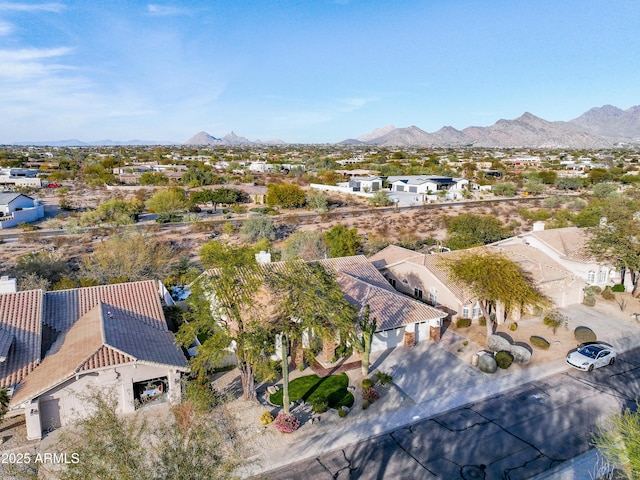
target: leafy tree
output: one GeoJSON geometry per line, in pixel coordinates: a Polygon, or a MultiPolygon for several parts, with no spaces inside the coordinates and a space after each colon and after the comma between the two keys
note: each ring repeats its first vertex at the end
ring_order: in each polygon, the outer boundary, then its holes
{"type": "Polygon", "coordinates": [[[578,190],[584,186],[584,182],[582,178],[578,177],[559,177],[556,183],[556,188],[563,190],[578,190]]]}
{"type": "Polygon", "coordinates": [[[326,212],[328,209],[328,200],[327,196],[323,191],[312,189],[307,192],[306,197],[306,206],[310,209],[319,213],[326,212]]]}
{"type": "Polygon", "coordinates": [[[267,187],[266,203],[270,206],[280,206],[286,208],[298,208],[304,206],[306,199],[304,191],[299,186],[292,184],[286,183],[284,184],[272,184],[267,187]]]}
{"type": "Polygon", "coordinates": [[[387,206],[392,204],[392,201],[389,199],[388,192],[384,190],[377,190],[368,200],[370,204],[377,207],[380,206],[387,206]]]}
{"type": "Polygon", "coordinates": [[[157,279],[161,280],[170,275],[178,262],[177,252],[168,243],[151,236],[147,236],[139,233],[133,233],[114,236],[97,245],[93,253],[84,257],[81,262],[80,269],[80,276],[92,280],[98,284],[104,284],[157,279]]]}
{"type": "Polygon", "coordinates": [[[598,432],[594,437],[594,444],[598,450],[612,466],[623,471],[626,478],[634,480],[640,479],[640,414],[637,404],[635,412],[627,407],[623,413],[614,415],[598,428],[598,432]]]}
{"type": "Polygon", "coordinates": [[[556,182],[558,177],[557,172],[556,172],[552,170],[544,170],[539,172],[538,173],[538,177],[541,182],[548,185],[554,185],[556,182]]]}
{"type": "Polygon", "coordinates": [[[95,210],[84,213],[80,218],[80,225],[96,225],[100,224],[119,225],[131,224],[135,223],[144,206],[142,202],[135,200],[110,199],[98,205],[95,210]]]}
{"type": "Polygon", "coordinates": [[[468,213],[459,215],[448,220],[447,225],[447,230],[449,237],[446,242],[447,246],[454,250],[459,250],[495,242],[508,237],[509,232],[499,219],[494,216],[468,213]]]}
{"type": "Polygon", "coordinates": [[[200,339],[201,344],[191,362],[192,370],[197,374],[206,374],[221,360],[228,354],[228,349],[233,345],[245,400],[256,400],[255,378],[262,373],[269,364],[268,359],[273,347],[273,333],[267,317],[269,310],[268,306],[259,301],[258,296],[262,290],[264,277],[260,266],[254,264],[240,267],[225,265],[210,271],[200,277],[192,286],[192,292],[188,299],[189,310],[185,316],[185,321],[179,330],[177,339],[184,346],[189,346],[196,336],[200,339]]]}
{"type": "Polygon", "coordinates": [[[242,225],[240,232],[246,242],[253,242],[263,239],[271,241],[275,240],[276,234],[275,226],[272,220],[263,216],[255,216],[247,219],[242,225]]]}
{"type": "Polygon", "coordinates": [[[299,344],[305,331],[312,332],[320,337],[335,340],[337,334],[348,338],[353,331],[356,315],[355,308],[346,299],[333,274],[327,271],[321,264],[292,261],[285,264],[283,268],[267,269],[265,282],[272,295],[272,303],[274,307],[274,328],[281,336],[283,388],[283,404],[285,413],[289,415],[288,370],[288,358],[291,341],[299,344]]]}
{"type": "Polygon", "coordinates": [[[188,209],[190,204],[189,200],[184,190],[180,188],[168,188],[170,189],[157,190],[146,202],[146,207],[152,212],[157,213],[160,218],[169,218],[174,217],[188,209]]]}
{"type": "Polygon", "coordinates": [[[191,194],[190,199],[191,203],[195,204],[210,203],[215,211],[218,204],[234,204],[243,201],[243,194],[239,190],[228,188],[218,188],[213,190],[208,189],[196,191],[191,194]]]}
{"type": "Polygon", "coordinates": [[[617,195],[617,185],[610,183],[600,183],[593,186],[592,191],[592,196],[595,198],[603,199],[617,195]]]}
{"type": "Polygon", "coordinates": [[[170,181],[169,177],[165,174],[161,172],[148,171],[141,174],[139,180],[139,185],[169,185],[170,181]]]}
{"type": "Polygon", "coordinates": [[[465,285],[465,290],[478,300],[482,314],[486,321],[487,329],[487,338],[494,332],[495,315],[491,315],[496,309],[499,304],[503,306],[506,314],[515,309],[522,309],[526,307],[549,307],[550,301],[534,285],[532,279],[519,265],[500,253],[489,251],[485,249],[474,249],[455,256],[446,256],[441,259],[441,265],[447,271],[450,278],[456,283],[465,285]]]}
{"type": "Polygon", "coordinates": [[[325,242],[327,246],[330,257],[334,258],[355,255],[360,249],[362,245],[361,237],[359,236],[356,228],[348,229],[341,224],[337,224],[325,233],[325,242]]]}
{"type": "Polygon", "coordinates": [[[170,417],[148,422],[136,414],[124,417],[117,412],[116,396],[93,393],[83,398],[84,403],[91,407],[92,413],[76,422],[75,428],[65,430],[60,437],[58,446],[61,450],[77,454],[79,462],[62,464],[54,477],[63,480],[77,480],[91,478],[98,478],[106,480],[120,480],[219,479],[230,479],[234,468],[239,465],[242,447],[226,415],[220,408],[207,415],[196,413],[188,402],[172,408],[170,417]]]}
{"type": "Polygon", "coordinates": [[[371,348],[375,332],[377,328],[377,318],[370,318],[370,306],[366,305],[363,314],[358,318],[357,329],[350,339],[350,343],[361,353],[361,369],[363,377],[367,377],[369,373],[371,348]]]}
{"type": "Polygon", "coordinates": [[[67,262],[62,256],[55,252],[39,251],[20,256],[17,261],[16,270],[16,275],[21,289],[33,289],[31,287],[41,288],[55,284],[70,274],[70,269],[67,262]],[[43,281],[37,280],[42,278],[43,281]]]}
{"type": "Polygon", "coordinates": [[[531,194],[537,195],[541,193],[545,190],[545,187],[543,183],[538,180],[528,180],[527,182],[526,180],[524,187],[525,191],[526,191],[531,194]]]}
{"type": "Polygon", "coordinates": [[[493,186],[492,191],[495,195],[509,197],[515,196],[516,190],[516,185],[510,182],[503,182],[501,183],[497,183],[493,186]]]}
{"type": "Polygon", "coordinates": [[[219,184],[223,183],[223,179],[219,177],[212,167],[202,164],[194,164],[188,168],[188,169],[183,175],[181,181],[183,185],[187,185],[189,188],[193,188],[201,186],[219,184]]]}
{"type": "Polygon", "coordinates": [[[583,228],[588,227],[595,227],[599,225],[600,220],[602,217],[602,210],[600,205],[591,204],[579,212],[574,218],[574,224],[579,227],[583,228]]]}
{"type": "Polygon", "coordinates": [[[633,286],[632,292],[635,296],[640,280],[640,222],[637,221],[640,214],[640,189],[628,190],[623,197],[609,199],[602,204],[602,218],[606,219],[591,229],[586,248],[596,258],[602,262],[607,262],[611,265],[618,266],[622,269],[622,277],[624,283],[625,271],[629,270],[633,286]]]}
{"type": "Polygon", "coordinates": [[[216,240],[212,240],[204,244],[201,248],[199,253],[200,261],[205,268],[218,268],[226,265],[234,267],[240,267],[248,265],[252,265],[256,263],[255,254],[261,251],[265,251],[269,250],[270,245],[267,239],[263,239],[253,246],[249,245],[233,246],[224,244],[216,240]]]}
{"type": "Polygon", "coordinates": [[[317,231],[300,231],[292,234],[286,241],[282,247],[282,256],[284,260],[288,260],[296,258],[301,260],[310,261],[326,258],[327,250],[324,239],[324,233],[317,231]]]}

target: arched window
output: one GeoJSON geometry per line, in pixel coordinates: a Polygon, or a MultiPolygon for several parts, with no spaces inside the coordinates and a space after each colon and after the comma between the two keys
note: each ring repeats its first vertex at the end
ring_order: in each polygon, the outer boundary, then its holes
{"type": "Polygon", "coordinates": [[[599,271],[598,278],[598,283],[601,284],[602,284],[606,283],[607,279],[607,271],[606,269],[602,269],[599,271]]]}
{"type": "Polygon", "coordinates": [[[591,270],[590,270],[587,275],[587,279],[588,283],[592,284],[595,283],[595,271],[591,270]]]}

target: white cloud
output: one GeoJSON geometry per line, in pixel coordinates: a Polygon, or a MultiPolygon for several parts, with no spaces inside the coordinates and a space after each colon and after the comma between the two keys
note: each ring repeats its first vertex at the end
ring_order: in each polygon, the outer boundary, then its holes
{"type": "Polygon", "coordinates": [[[148,4],[147,9],[150,14],[158,16],[168,16],[183,15],[188,13],[187,10],[176,7],[163,5],[153,4],[148,4]]]}
{"type": "Polygon", "coordinates": [[[0,36],[6,36],[12,33],[14,29],[13,25],[7,22],[0,20],[0,36]]]}
{"type": "Polygon", "coordinates": [[[67,55],[73,51],[71,48],[63,47],[58,48],[40,49],[33,48],[14,50],[0,50],[0,79],[11,81],[23,80],[50,75],[57,71],[72,69],[69,66],[49,61],[67,55]]]}
{"type": "Polygon", "coordinates": [[[39,11],[54,12],[56,13],[62,11],[65,7],[65,5],[60,3],[46,3],[34,4],[22,3],[4,2],[0,2],[0,12],[4,11],[33,12],[39,11]]]}

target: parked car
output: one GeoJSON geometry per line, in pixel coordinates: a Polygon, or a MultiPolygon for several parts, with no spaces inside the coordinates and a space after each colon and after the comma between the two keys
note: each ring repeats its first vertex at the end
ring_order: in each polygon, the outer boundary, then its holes
{"type": "Polygon", "coordinates": [[[591,343],[579,345],[575,351],[569,352],[566,358],[568,364],[577,369],[590,372],[597,368],[609,365],[613,365],[617,356],[617,352],[608,344],[600,342],[591,342],[591,343]]]}

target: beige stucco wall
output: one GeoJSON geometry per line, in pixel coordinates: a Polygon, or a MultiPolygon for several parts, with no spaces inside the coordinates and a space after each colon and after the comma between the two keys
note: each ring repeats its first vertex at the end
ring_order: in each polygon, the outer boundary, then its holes
{"type": "Polygon", "coordinates": [[[29,439],[40,439],[42,430],[70,424],[79,416],[88,415],[90,406],[83,397],[90,393],[92,389],[109,394],[114,394],[119,406],[118,411],[122,413],[127,413],[135,411],[133,386],[134,382],[140,382],[160,377],[167,377],[168,393],[169,401],[173,403],[179,403],[181,399],[180,373],[166,367],[135,364],[131,364],[89,373],[81,375],[62,384],[41,395],[37,402],[38,414],[33,414],[34,404],[26,408],[25,415],[27,426],[27,434],[29,439]],[[57,405],[57,419],[51,415],[54,411],[53,405],[57,405]]]}

